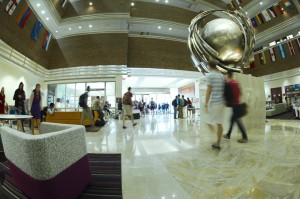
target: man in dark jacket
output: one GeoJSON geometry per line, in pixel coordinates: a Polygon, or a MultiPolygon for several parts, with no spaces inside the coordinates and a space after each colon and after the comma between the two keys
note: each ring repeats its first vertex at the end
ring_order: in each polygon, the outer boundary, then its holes
{"type": "Polygon", "coordinates": [[[177,96],[174,97],[176,98],[172,101],[172,105],[174,108],[174,119],[177,119],[177,104],[178,106],[177,101],[177,96]]]}

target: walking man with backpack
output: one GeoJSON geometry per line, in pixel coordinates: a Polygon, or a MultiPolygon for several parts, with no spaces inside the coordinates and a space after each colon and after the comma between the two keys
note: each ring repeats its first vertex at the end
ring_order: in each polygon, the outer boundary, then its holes
{"type": "Polygon", "coordinates": [[[90,87],[89,86],[86,88],[86,92],[80,96],[79,101],[79,106],[83,108],[81,120],[81,124],[84,125],[84,120],[88,119],[91,120],[92,127],[96,126],[95,125],[93,119],[93,117],[92,112],[90,106],[89,108],[87,104],[88,98],[88,92],[90,91],[90,87]]]}
{"type": "Polygon", "coordinates": [[[124,110],[123,119],[123,127],[122,127],[123,129],[128,128],[125,125],[125,120],[126,116],[130,117],[132,122],[132,124],[134,127],[137,123],[134,122],[133,111],[133,103],[131,97],[132,99],[131,87],[128,87],[128,91],[123,95],[123,112],[124,110]]]}
{"type": "Polygon", "coordinates": [[[235,123],[236,122],[242,134],[242,139],[238,139],[238,142],[243,143],[247,143],[248,141],[248,137],[244,126],[241,120],[240,119],[240,115],[239,117],[241,110],[240,101],[239,101],[241,93],[238,82],[237,81],[233,79],[233,73],[232,71],[228,71],[227,78],[228,76],[227,85],[228,88],[225,87],[225,90],[228,89],[228,91],[225,91],[224,94],[228,105],[232,107],[232,114],[230,124],[230,126],[227,134],[223,135],[224,138],[229,139],[230,139],[231,134],[234,122],[235,123]],[[231,90],[231,91],[229,90],[230,88],[231,90]]]}

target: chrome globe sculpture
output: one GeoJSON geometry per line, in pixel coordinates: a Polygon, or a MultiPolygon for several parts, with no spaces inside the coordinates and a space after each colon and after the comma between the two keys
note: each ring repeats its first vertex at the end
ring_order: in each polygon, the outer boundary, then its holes
{"type": "Polygon", "coordinates": [[[253,28],[249,20],[244,11],[241,9],[238,11],[217,10],[205,11],[196,16],[191,22],[189,29],[188,46],[193,63],[198,70],[204,74],[209,72],[209,67],[207,62],[214,59],[218,64],[217,68],[222,72],[230,70],[237,72],[241,72],[245,65],[248,64],[255,42],[255,37],[253,28]],[[201,30],[200,25],[204,23],[207,16],[214,14],[214,13],[218,13],[223,17],[209,21],[201,30]]]}

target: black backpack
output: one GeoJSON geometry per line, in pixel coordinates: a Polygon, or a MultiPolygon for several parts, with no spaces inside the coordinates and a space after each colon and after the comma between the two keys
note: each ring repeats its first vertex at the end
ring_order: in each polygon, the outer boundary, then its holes
{"type": "Polygon", "coordinates": [[[172,106],[177,107],[177,99],[174,99],[172,102],[172,106]]]}
{"type": "Polygon", "coordinates": [[[184,107],[188,106],[187,105],[187,100],[186,99],[182,99],[184,100],[184,107]]]}
{"type": "Polygon", "coordinates": [[[234,96],[233,90],[229,83],[225,82],[224,89],[224,95],[223,93],[225,101],[227,107],[232,107],[234,96]]]}
{"type": "Polygon", "coordinates": [[[79,106],[81,107],[85,107],[84,98],[85,100],[85,93],[81,95],[80,94],[79,101],[79,106]]]}

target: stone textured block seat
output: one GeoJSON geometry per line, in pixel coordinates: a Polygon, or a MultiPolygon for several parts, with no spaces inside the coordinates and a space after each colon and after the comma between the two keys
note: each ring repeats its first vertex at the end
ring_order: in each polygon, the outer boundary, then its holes
{"type": "Polygon", "coordinates": [[[285,112],[287,111],[287,108],[285,103],[281,103],[277,104],[274,104],[274,107],[272,109],[266,110],[266,115],[267,117],[271,117],[285,112]]]}
{"type": "Polygon", "coordinates": [[[41,125],[41,135],[34,135],[22,133],[11,128],[5,127],[0,128],[5,155],[14,180],[17,187],[31,198],[36,199],[76,199],[89,183],[91,179],[91,173],[86,149],[85,132],[84,126],[76,125],[56,124],[43,122],[41,125]]]}

